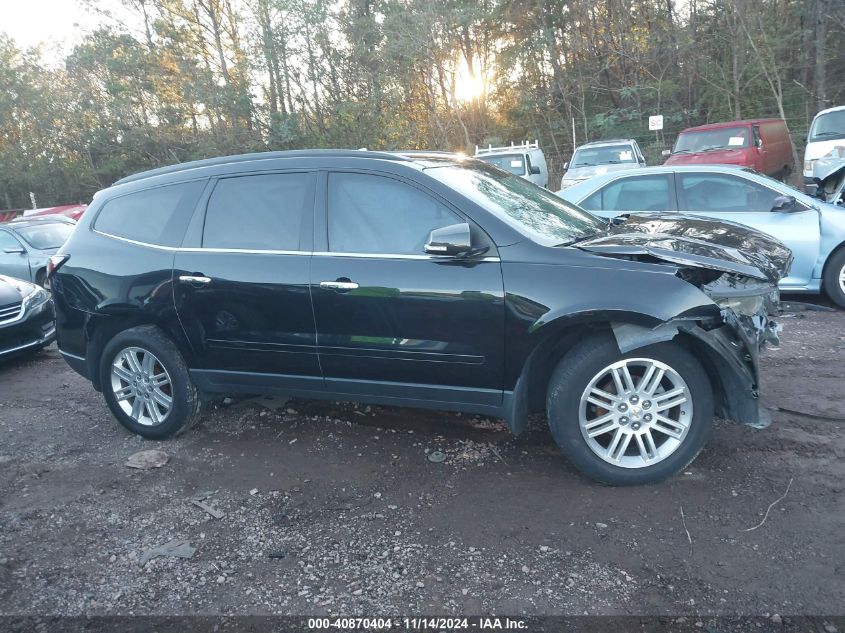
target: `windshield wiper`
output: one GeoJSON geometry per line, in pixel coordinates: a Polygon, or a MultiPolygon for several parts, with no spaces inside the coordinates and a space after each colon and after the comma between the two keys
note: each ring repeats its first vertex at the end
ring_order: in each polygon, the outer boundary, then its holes
{"type": "Polygon", "coordinates": [[[831,131],[829,132],[825,132],[817,133],[813,135],[813,138],[833,136],[837,136],[841,135],[845,136],[845,131],[841,131],[837,132],[835,131],[831,131]]]}
{"type": "Polygon", "coordinates": [[[692,153],[692,150],[688,149],[682,149],[680,150],[674,151],[670,154],[674,155],[683,154],[687,154],[692,153]]]}

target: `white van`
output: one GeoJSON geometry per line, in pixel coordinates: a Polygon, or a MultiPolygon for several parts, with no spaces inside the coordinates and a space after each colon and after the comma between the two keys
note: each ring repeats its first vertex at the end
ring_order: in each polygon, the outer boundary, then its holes
{"type": "Polygon", "coordinates": [[[835,157],[845,153],[845,105],[825,109],[816,114],[810,126],[805,150],[803,171],[805,187],[808,193],[814,194],[817,185],[813,171],[813,165],[817,160],[827,157],[835,157]]]}
{"type": "Polygon", "coordinates": [[[532,143],[526,141],[520,145],[511,144],[511,146],[480,148],[476,145],[475,157],[511,173],[519,176],[542,187],[548,188],[548,169],[545,155],[539,147],[539,143],[537,139],[532,143]]]}

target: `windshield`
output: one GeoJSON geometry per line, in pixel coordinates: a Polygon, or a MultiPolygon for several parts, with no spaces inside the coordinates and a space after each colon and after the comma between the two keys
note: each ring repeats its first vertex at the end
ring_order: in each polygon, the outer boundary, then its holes
{"type": "Polygon", "coordinates": [[[749,127],[732,127],[711,130],[681,133],[678,137],[672,153],[696,153],[714,150],[748,148],[750,140],[749,127]]]}
{"type": "Polygon", "coordinates": [[[30,246],[36,249],[46,249],[57,248],[63,245],[73,230],[73,225],[64,223],[49,223],[17,228],[16,231],[30,246]]]}
{"type": "Polygon", "coordinates": [[[837,139],[845,138],[845,110],[836,110],[816,117],[813,122],[808,137],[808,142],[837,139]]]}
{"type": "Polygon", "coordinates": [[[464,163],[426,169],[426,173],[461,193],[536,242],[548,246],[565,245],[604,232],[607,226],[606,222],[549,192],[523,179],[476,161],[468,161],[464,163]]]}
{"type": "Polygon", "coordinates": [[[479,156],[478,159],[493,165],[512,174],[520,176],[525,175],[525,159],[523,154],[500,154],[498,155],[479,156]]]}
{"type": "Polygon", "coordinates": [[[577,149],[571,161],[570,168],[574,168],[607,164],[633,163],[637,162],[632,149],[631,145],[609,145],[611,146],[588,147],[584,147],[577,149]]]}

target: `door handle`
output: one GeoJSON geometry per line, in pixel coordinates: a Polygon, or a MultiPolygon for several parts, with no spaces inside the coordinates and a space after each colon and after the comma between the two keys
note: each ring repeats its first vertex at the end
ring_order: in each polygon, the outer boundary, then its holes
{"type": "Polygon", "coordinates": [[[198,286],[208,284],[211,282],[211,278],[203,276],[187,275],[182,275],[178,277],[181,282],[191,283],[191,285],[198,286]]]}
{"type": "Polygon", "coordinates": [[[350,281],[346,281],[338,280],[336,281],[324,281],[320,282],[320,288],[325,289],[338,290],[342,290],[344,291],[358,289],[360,284],[350,281]]]}

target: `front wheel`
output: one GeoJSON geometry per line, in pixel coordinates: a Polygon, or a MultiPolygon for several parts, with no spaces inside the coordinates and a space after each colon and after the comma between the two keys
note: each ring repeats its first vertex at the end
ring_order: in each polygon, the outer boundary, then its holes
{"type": "Polygon", "coordinates": [[[845,248],[842,248],[831,258],[826,266],[823,281],[825,291],[829,298],[841,308],[845,308],[845,248]]]}
{"type": "Polygon", "coordinates": [[[163,439],[188,429],[199,417],[200,399],[183,358],[172,341],[154,326],[140,326],[119,333],[104,348],[101,364],[101,382],[106,403],[120,423],[130,431],[148,439],[163,439]]]}
{"type": "Polygon", "coordinates": [[[682,470],[696,457],[703,447],[711,429],[714,413],[712,390],[707,374],[692,354],[676,343],[658,343],[621,355],[613,336],[598,336],[586,340],[576,346],[560,361],[551,378],[547,399],[547,413],[552,434],[565,455],[590,478],[610,485],[632,485],[658,482],[682,470]]]}

